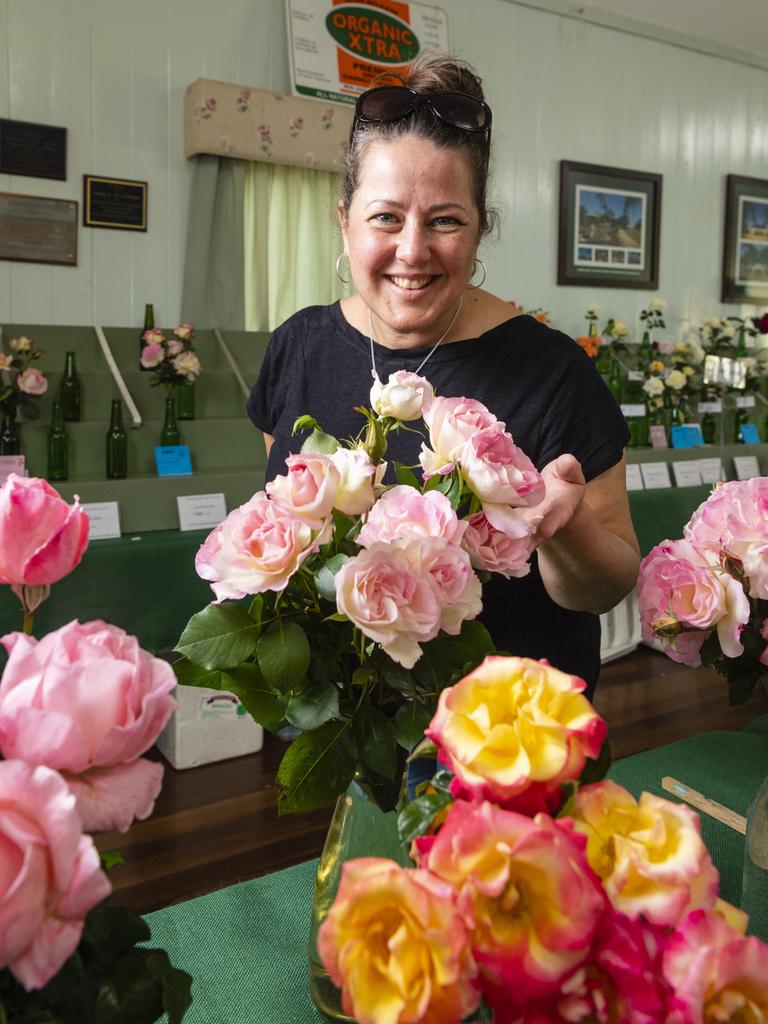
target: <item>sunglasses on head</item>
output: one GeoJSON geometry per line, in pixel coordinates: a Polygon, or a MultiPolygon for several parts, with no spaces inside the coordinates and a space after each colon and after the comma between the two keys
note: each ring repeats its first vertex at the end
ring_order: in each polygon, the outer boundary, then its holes
{"type": "Polygon", "coordinates": [[[455,91],[437,92],[423,95],[405,86],[382,86],[367,90],[357,98],[352,133],[358,124],[395,122],[408,116],[421,107],[426,106],[434,116],[451,126],[470,133],[485,133],[489,143],[490,137],[492,116],[490,107],[482,101],[466,93],[455,91]]]}

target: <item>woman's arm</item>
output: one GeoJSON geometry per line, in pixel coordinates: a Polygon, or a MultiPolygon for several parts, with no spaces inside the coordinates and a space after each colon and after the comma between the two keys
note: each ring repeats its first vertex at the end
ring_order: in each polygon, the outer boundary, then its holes
{"type": "Polygon", "coordinates": [[[640,551],[629,511],[624,460],[586,484],[579,462],[572,455],[563,455],[553,461],[542,472],[548,492],[541,505],[530,510],[532,520],[544,514],[536,530],[542,542],[538,550],[539,567],[545,587],[551,599],[564,608],[601,614],[615,606],[634,586],[639,571],[640,551]]]}
{"type": "Polygon", "coordinates": [[[272,446],[274,442],[274,437],[270,435],[263,431],[262,434],[266,452],[268,458],[272,446]]]}

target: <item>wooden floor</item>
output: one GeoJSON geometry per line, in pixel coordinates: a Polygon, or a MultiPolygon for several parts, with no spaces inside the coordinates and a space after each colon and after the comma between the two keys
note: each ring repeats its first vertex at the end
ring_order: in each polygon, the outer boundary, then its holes
{"type": "MultiPolygon", "coordinates": [[[[184,771],[166,768],[164,785],[152,818],[134,825],[125,835],[113,833],[97,837],[100,850],[121,851],[126,862],[110,872],[118,901],[142,913],[318,856],[332,808],[277,819],[275,773],[285,744],[269,735],[261,753],[184,771]]],[[[633,653],[604,666],[594,703],[608,723],[615,757],[622,757],[709,729],[738,729],[751,719],[768,712],[768,698],[762,691],[741,708],[728,707],[725,682],[710,669],[691,669],[677,664],[643,646],[633,653]]]]}

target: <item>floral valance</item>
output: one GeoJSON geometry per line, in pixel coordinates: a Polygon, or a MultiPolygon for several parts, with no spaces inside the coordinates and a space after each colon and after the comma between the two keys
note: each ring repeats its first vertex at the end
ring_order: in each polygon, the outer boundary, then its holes
{"type": "Polygon", "coordinates": [[[341,171],[343,147],[349,132],[353,110],[352,106],[273,93],[234,84],[199,78],[187,88],[185,110],[185,149],[187,158],[200,153],[332,171],[341,171]]]}

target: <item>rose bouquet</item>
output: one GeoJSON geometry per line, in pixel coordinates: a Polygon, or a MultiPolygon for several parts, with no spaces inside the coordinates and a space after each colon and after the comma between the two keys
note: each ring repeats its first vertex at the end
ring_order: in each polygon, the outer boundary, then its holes
{"type": "Polygon", "coordinates": [[[722,484],[701,504],[684,527],[682,540],[665,540],[652,549],[641,564],[638,593],[643,639],[659,643],[671,659],[690,666],[711,665],[728,680],[730,704],[744,703],[758,681],[768,682],[768,564],[765,553],[768,542],[768,477],[722,484]]]}
{"type": "Polygon", "coordinates": [[[318,933],[318,949],[331,979],[341,989],[343,1010],[361,1024],[457,1024],[462,1020],[492,1020],[499,1024],[631,1024],[760,1021],[768,1015],[768,946],[745,934],[746,916],[718,899],[718,875],[701,838],[698,817],[690,808],[644,792],[637,800],[621,786],[602,778],[608,764],[605,724],[582,694],[585,684],[542,661],[493,655],[456,684],[444,690],[419,752],[435,751],[442,766],[420,795],[401,812],[398,827],[416,865],[410,869],[376,856],[346,862],[339,890],[318,933]]]}
{"type": "Polygon", "coordinates": [[[143,921],[108,900],[112,888],[89,833],[95,831],[126,830],[134,819],[149,816],[162,783],[163,767],[140,756],[154,743],[173,710],[175,678],[168,664],[139,649],[136,639],[103,622],[71,622],[38,641],[31,635],[34,611],[53,584],[77,565],[87,544],[88,519],[76,502],[70,507],[45,481],[11,475],[0,490],[0,582],[9,583],[22,599],[25,630],[1,638],[8,656],[0,684],[0,1018],[9,1024],[80,1024],[91,1021],[148,1024],[166,1013],[171,1024],[181,1021],[190,1002],[190,976],[173,968],[164,950],[135,947],[151,937],[143,921]]]}
{"type": "Polygon", "coordinates": [[[39,417],[39,398],[47,392],[48,382],[44,374],[33,365],[44,354],[42,350],[36,349],[30,339],[24,336],[10,340],[11,353],[0,355],[0,371],[2,371],[2,381],[0,385],[0,410],[4,417],[15,420],[19,411],[24,418],[35,419],[39,417]]]}
{"type": "Polygon", "coordinates": [[[148,329],[142,334],[142,339],[145,343],[140,360],[143,367],[153,371],[151,386],[163,385],[169,394],[173,393],[177,385],[195,382],[201,371],[201,365],[193,345],[194,336],[192,323],[184,322],[175,328],[171,336],[167,337],[162,330],[155,328],[148,329]]]}
{"type": "Polygon", "coordinates": [[[293,430],[310,430],[301,451],[286,458],[286,472],[232,513],[209,535],[196,556],[197,572],[210,582],[217,600],[191,619],[176,648],[184,657],[174,664],[179,682],[234,692],[257,722],[271,729],[286,722],[303,731],[286,752],[278,772],[280,811],[303,810],[326,803],[345,790],[360,767],[369,793],[384,810],[397,801],[405,756],[430,718],[440,689],[475,665],[494,648],[488,633],[475,619],[481,610],[481,576],[490,572],[517,577],[527,574],[536,536],[531,509],[545,494],[542,478],[499,421],[479,401],[435,396],[426,379],[400,370],[385,385],[376,379],[359,436],[345,444],[324,432],[310,416],[300,417],[293,430]],[[394,463],[395,485],[382,485],[388,434],[422,417],[429,433],[419,458],[425,482],[421,485],[411,468],[394,463]]]}

